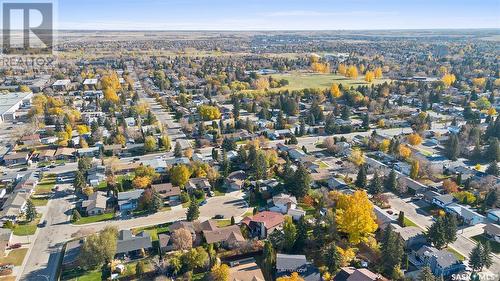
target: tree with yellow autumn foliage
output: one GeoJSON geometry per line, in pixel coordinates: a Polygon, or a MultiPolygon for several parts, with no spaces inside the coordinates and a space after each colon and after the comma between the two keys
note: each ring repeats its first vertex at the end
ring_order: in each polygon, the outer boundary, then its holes
{"type": "Polygon", "coordinates": [[[297,272],[293,272],[290,276],[286,276],[275,279],[278,281],[304,281],[304,279],[300,277],[298,273],[297,272]]]}
{"type": "Polygon", "coordinates": [[[381,67],[377,67],[374,71],[375,80],[376,79],[381,79],[383,76],[382,68],[381,67]]]}
{"type": "Polygon", "coordinates": [[[200,105],[198,109],[200,116],[203,120],[209,120],[220,119],[221,115],[220,111],[216,106],[204,105],[200,105]]]}
{"type": "Polygon", "coordinates": [[[313,72],[322,73],[329,73],[330,71],[330,67],[328,63],[325,63],[315,62],[311,64],[311,69],[313,72]]]}
{"type": "Polygon", "coordinates": [[[345,65],[343,64],[339,64],[338,66],[337,73],[344,76],[346,75],[347,69],[345,65]]]}
{"type": "Polygon", "coordinates": [[[115,89],[113,88],[107,88],[103,90],[104,98],[108,101],[113,103],[117,103],[119,102],[119,98],[117,94],[115,89]]]}
{"type": "Polygon", "coordinates": [[[364,154],[359,148],[355,148],[353,149],[352,149],[350,157],[349,155],[349,160],[353,163],[358,166],[360,166],[365,163],[365,159],[364,154]]]}
{"type": "Polygon", "coordinates": [[[261,77],[257,79],[253,82],[253,88],[257,90],[265,90],[270,88],[270,86],[269,79],[265,77],[261,77]]]}
{"type": "Polygon", "coordinates": [[[342,92],[341,92],[338,84],[334,83],[334,85],[333,83],[330,89],[330,91],[333,97],[338,98],[340,98],[342,96],[342,92]]]}
{"type": "Polygon", "coordinates": [[[495,108],[491,107],[487,110],[487,114],[490,116],[493,116],[497,114],[497,112],[495,108]]]}
{"type": "Polygon", "coordinates": [[[346,78],[357,79],[358,75],[358,70],[356,66],[354,65],[350,65],[347,70],[345,76],[348,77],[346,78]]]}
{"type": "Polygon", "coordinates": [[[370,201],[366,192],[362,190],[354,191],[354,194],[350,195],[334,191],[335,195],[332,197],[336,197],[335,203],[336,209],[336,219],[338,230],[348,235],[349,242],[353,244],[357,244],[368,239],[378,228],[375,215],[373,211],[373,205],[370,201]]]}
{"type": "Polygon", "coordinates": [[[386,139],[385,139],[381,141],[379,145],[379,150],[385,153],[388,152],[390,145],[390,140],[386,139]]]}
{"type": "Polygon", "coordinates": [[[408,136],[408,142],[412,145],[420,145],[422,142],[422,138],[419,134],[413,133],[408,136]]]}
{"type": "Polygon", "coordinates": [[[479,88],[483,88],[485,86],[486,82],[486,78],[482,77],[478,78],[474,78],[472,81],[473,85],[479,88]]]}
{"type": "Polygon", "coordinates": [[[365,81],[369,83],[373,82],[375,78],[374,72],[371,71],[367,71],[365,74],[365,81]]]}
{"type": "Polygon", "coordinates": [[[398,150],[400,156],[405,159],[409,158],[411,155],[411,150],[408,146],[400,144],[398,150]]]}
{"type": "Polygon", "coordinates": [[[456,78],[454,74],[446,73],[448,74],[443,75],[442,79],[441,80],[444,84],[446,87],[450,87],[456,80],[456,78]]]}

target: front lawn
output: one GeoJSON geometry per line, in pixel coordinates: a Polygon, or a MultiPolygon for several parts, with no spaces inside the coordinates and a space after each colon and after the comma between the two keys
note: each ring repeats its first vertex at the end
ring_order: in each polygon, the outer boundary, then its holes
{"type": "Polygon", "coordinates": [[[459,253],[454,249],[450,247],[447,247],[446,250],[454,255],[455,255],[455,256],[458,260],[463,261],[465,260],[465,257],[459,253]]]}
{"type": "Polygon", "coordinates": [[[38,183],[35,189],[35,194],[50,194],[56,183],[56,175],[54,174],[51,174],[44,176],[42,180],[38,183]]]}
{"type": "Polygon", "coordinates": [[[44,196],[40,197],[31,197],[31,200],[35,206],[46,206],[48,202],[49,198],[48,196],[44,196]]]}
{"type": "Polygon", "coordinates": [[[500,243],[491,240],[483,234],[481,234],[476,236],[470,237],[474,240],[478,242],[484,243],[488,241],[490,245],[492,250],[495,254],[499,254],[500,252],[500,243]]]}
{"type": "Polygon", "coordinates": [[[0,264],[13,264],[14,266],[18,266],[22,265],[25,256],[28,250],[28,248],[18,248],[20,249],[15,249],[10,251],[8,255],[4,257],[0,257],[0,264]]]}
{"type": "MultiPolygon", "coordinates": [[[[121,175],[116,176],[116,182],[120,184],[122,184],[124,180],[130,179],[131,181],[134,177],[134,174],[132,173],[129,174],[121,175]]],[[[103,191],[103,190],[107,190],[107,183],[106,181],[102,181],[97,187],[97,189],[103,191]]],[[[128,191],[128,189],[124,189],[123,191],[128,191]]]]}
{"type": "Polygon", "coordinates": [[[405,227],[409,226],[413,226],[417,227],[419,226],[405,216],[404,219],[404,225],[405,227]]]}
{"type": "Polygon", "coordinates": [[[30,222],[23,221],[18,223],[13,230],[13,234],[19,236],[24,236],[31,235],[35,234],[38,224],[39,224],[41,215],[39,215],[34,221],[30,222]]]}
{"type": "Polygon", "coordinates": [[[67,271],[63,272],[61,276],[61,280],[80,281],[98,281],[102,280],[102,273],[100,269],[92,271],[77,270],[67,271]]]}
{"type": "Polygon", "coordinates": [[[218,227],[225,227],[231,225],[231,220],[229,219],[224,219],[220,220],[216,220],[216,223],[218,227]]]}
{"type": "Polygon", "coordinates": [[[104,213],[104,214],[92,216],[84,217],[75,222],[72,223],[76,225],[81,225],[91,223],[99,222],[103,221],[112,220],[114,217],[114,213],[104,213]]]}
{"type": "Polygon", "coordinates": [[[137,228],[132,229],[132,232],[135,234],[139,233],[142,231],[144,231],[150,234],[152,241],[154,241],[158,240],[158,234],[165,233],[167,233],[169,230],[169,223],[165,224],[164,224],[147,227],[137,228]]]}

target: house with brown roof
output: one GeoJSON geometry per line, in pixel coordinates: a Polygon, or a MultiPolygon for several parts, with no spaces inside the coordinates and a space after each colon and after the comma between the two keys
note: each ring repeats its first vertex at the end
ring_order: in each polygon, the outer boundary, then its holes
{"type": "Polygon", "coordinates": [[[230,263],[230,281],[264,281],[265,279],[263,275],[262,271],[256,263],[254,258],[245,259],[234,261],[230,263]]]}
{"type": "Polygon", "coordinates": [[[37,145],[41,143],[40,139],[40,135],[38,134],[30,134],[32,135],[27,135],[23,136],[20,140],[24,145],[29,146],[37,145]]]}
{"type": "Polygon", "coordinates": [[[228,189],[233,191],[242,189],[244,185],[244,181],[247,179],[247,175],[245,171],[241,170],[237,171],[235,171],[229,174],[226,178],[225,183],[228,189]]]}
{"type": "Polygon", "coordinates": [[[56,151],[54,150],[48,149],[46,150],[40,151],[38,154],[38,161],[50,161],[54,159],[54,155],[56,151]]]}
{"type": "Polygon", "coordinates": [[[340,271],[334,278],[333,280],[336,281],[386,281],[387,279],[381,275],[379,274],[374,273],[369,270],[365,268],[355,269],[357,268],[351,267],[343,267],[340,271]]]}
{"type": "Polygon", "coordinates": [[[258,237],[262,239],[267,237],[271,233],[275,230],[281,227],[284,221],[284,217],[281,213],[266,211],[264,211],[250,217],[247,217],[242,220],[242,223],[247,226],[252,237],[258,237]]]}
{"type": "Polygon", "coordinates": [[[13,152],[15,153],[10,153],[3,156],[3,159],[5,163],[5,165],[9,166],[12,165],[20,165],[27,164],[30,156],[29,152],[13,152]]]}
{"type": "Polygon", "coordinates": [[[106,193],[102,192],[98,191],[99,192],[95,192],[89,196],[87,200],[83,201],[81,206],[88,216],[98,215],[101,214],[105,213],[107,205],[107,201],[108,199],[105,194],[106,193]]]}
{"type": "Polygon", "coordinates": [[[209,220],[202,223],[203,234],[205,239],[208,244],[219,243],[224,247],[231,248],[238,247],[240,243],[246,241],[241,232],[239,226],[235,225],[219,228],[215,222],[216,221],[209,220]]]}
{"type": "Polygon", "coordinates": [[[489,238],[492,240],[497,242],[500,243],[500,226],[496,224],[489,223],[485,225],[483,229],[484,229],[484,234],[489,238]]]}
{"type": "Polygon", "coordinates": [[[166,204],[173,206],[180,204],[181,202],[180,198],[181,192],[180,188],[178,186],[174,186],[170,183],[162,183],[160,184],[153,184],[152,186],[153,190],[157,192],[166,204]]]}
{"type": "Polygon", "coordinates": [[[59,147],[56,151],[54,155],[55,158],[59,160],[67,160],[71,159],[75,157],[75,155],[74,155],[76,151],[74,148],[63,147],[59,147]]]}

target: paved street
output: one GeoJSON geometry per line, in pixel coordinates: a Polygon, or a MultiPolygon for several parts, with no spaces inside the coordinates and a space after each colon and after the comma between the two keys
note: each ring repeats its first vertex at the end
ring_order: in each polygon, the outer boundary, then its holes
{"type": "MultiPolygon", "coordinates": [[[[403,199],[390,193],[387,194],[390,196],[389,202],[394,213],[397,214],[401,211],[403,211],[406,217],[415,223],[419,227],[425,230],[432,225],[432,217],[424,214],[415,203],[409,201],[409,199],[403,199]]],[[[449,246],[461,254],[467,259],[471,250],[475,247],[476,243],[475,241],[469,238],[477,234],[479,230],[480,226],[472,226],[459,229],[457,235],[457,240],[449,246]]],[[[489,270],[490,273],[500,274],[500,258],[498,255],[494,255],[493,260],[494,263],[489,270]]],[[[485,272],[489,272],[486,269],[485,272]]]]}
{"type": "MultiPolygon", "coordinates": [[[[100,230],[107,226],[115,226],[120,229],[128,229],[148,226],[185,219],[186,209],[180,208],[174,208],[170,211],[160,212],[148,216],[132,218],[125,220],[117,220],[102,222],[79,226],[69,223],[69,216],[74,202],[73,195],[62,196],[49,201],[47,216],[47,226],[38,230],[37,236],[31,246],[31,250],[27,255],[25,262],[22,278],[16,280],[46,280],[45,276],[50,277],[50,280],[54,280],[63,244],[67,241],[78,236],[83,236],[100,230]]],[[[208,198],[206,205],[200,207],[200,220],[212,218],[216,214],[221,214],[226,218],[234,216],[237,221],[241,220],[243,215],[248,209],[242,197],[242,193],[231,193],[223,196],[208,198]]],[[[61,190],[60,194],[64,194],[61,190]]]]}

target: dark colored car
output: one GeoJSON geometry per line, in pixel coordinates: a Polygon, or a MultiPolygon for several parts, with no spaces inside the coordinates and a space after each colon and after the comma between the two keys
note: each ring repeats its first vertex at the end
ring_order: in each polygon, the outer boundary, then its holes
{"type": "Polygon", "coordinates": [[[45,227],[47,225],[47,221],[45,220],[41,222],[38,226],[41,228],[45,227]]]}
{"type": "Polygon", "coordinates": [[[8,247],[11,249],[16,249],[21,247],[23,245],[20,243],[16,243],[11,245],[8,247]]]}
{"type": "Polygon", "coordinates": [[[224,219],[224,215],[218,214],[214,216],[214,219],[224,219]]]}

